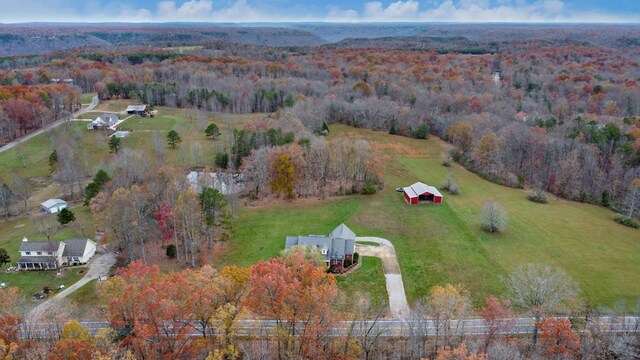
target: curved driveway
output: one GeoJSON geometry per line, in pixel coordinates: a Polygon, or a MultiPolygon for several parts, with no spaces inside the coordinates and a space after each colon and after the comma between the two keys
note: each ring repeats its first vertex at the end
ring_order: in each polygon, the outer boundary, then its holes
{"type": "Polygon", "coordinates": [[[409,308],[404,289],[402,277],[393,244],[388,240],[376,237],[356,237],[356,251],[362,256],[369,256],[381,258],[385,277],[387,290],[389,298],[389,307],[392,316],[402,318],[409,313],[409,308]],[[379,244],[379,246],[374,246],[359,244],[357,242],[371,242],[379,244]]]}

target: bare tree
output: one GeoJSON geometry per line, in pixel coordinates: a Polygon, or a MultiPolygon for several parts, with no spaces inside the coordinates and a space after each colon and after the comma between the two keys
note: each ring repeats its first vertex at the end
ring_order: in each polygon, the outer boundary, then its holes
{"type": "MultiPolygon", "coordinates": [[[[578,288],[575,282],[563,271],[559,269],[553,269],[547,265],[530,263],[518,267],[507,279],[506,284],[514,304],[526,310],[532,314],[536,324],[540,321],[545,314],[556,311],[564,304],[578,295],[578,288]]],[[[533,343],[537,343],[538,330],[536,326],[533,335],[533,343]]]]}
{"type": "Polygon", "coordinates": [[[57,231],[59,227],[59,223],[55,219],[54,217],[47,214],[41,214],[43,215],[38,215],[35,219],[39,233],[43,235],[49,241],[51,236],[57,231]]]}
{"type": "Polygon", "coordinates": [[[484,204],[480,214],[481,227],[484,230],[491,233],[502,232],[506,229],[506,225],[508,220],[507,214],[502,207],[497,201],[486,201],[484,204]]]}
{"type": "Polygon", "coordinates": [[[28,208],[27,202],[30,197],[31,193],[31,186],[28,181],[21,173],[15,172],[12,178],[12,183],[13,191],[18,199],[22,200],[24,204],[25,213],[28,208]]]}
{"type": "Polygon", "coordinates": [[[5,220],[8,220],[11,210],[11,206],[14,200],[15,196],[11,190],[6,184],[2,184],[1,186],[0,184],[0,205],[5,211],[5,220]]]}

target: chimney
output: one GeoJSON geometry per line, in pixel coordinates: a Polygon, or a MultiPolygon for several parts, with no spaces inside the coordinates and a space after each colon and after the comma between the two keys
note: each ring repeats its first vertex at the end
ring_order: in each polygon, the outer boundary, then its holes
{"type": "Polygon", "coordinates": [[[28,242],[28,241],[27,237],[23,237],[22,242],[28,242]]]}

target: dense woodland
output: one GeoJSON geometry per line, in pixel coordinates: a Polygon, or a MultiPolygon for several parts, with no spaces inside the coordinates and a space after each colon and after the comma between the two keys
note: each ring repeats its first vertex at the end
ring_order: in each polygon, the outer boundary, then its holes
{"type": "MultiPolygon", "coordinates": [[[[381,324],[387,308],[358,293],[357,299],[342,299],[333,276],[317,260],[317,254],[296,250],[249,268],[225,267],[218,272],[209,267],[218,242],[228,236],[229,218],[240,202],[283,201],[360,193],[373,194],[384,185],[385,158],[365,140],[333,139],[329,125],[338,123],[422,140],[434,135],[450,142],[450,150],[442,155],[444,165],[454,160],[486,179],[512,187],[526,187],[560,197],[609,207],[629,217],[640,217],[640,47],[625,31],[615,49],[601,45],[611,32],[597,36],[572,29],[563,32],[547,29],[539,33],[515,32],[512,40],[490,41],[491,36],[505,33],[503,28],[486,31],[483,38],[472,38],[473,26],[462,35],[432,29],[415,38],[351,39],[325,47],[271,47],[204,40],[190,50],[136,48],[132,43],[119,47],[0,59],[0,140],[3,144],[69,115],[78,106],[80,93],[96,92],[101,100],[123,99],[156,107],[185,108],[195,113],[265,114],[261,120],[250,120],[230,131],[229,142],[215,154],[215,163],[200,165],[243,175],[244,193],[225,195],[212,187],[190,187],[183,170],[165,162],[166,147],[181,147],[179,134],[153,137],[151,156],[120,146],[118,140],[108,141],[113,157],[94,176],[84,157],[77,128],[62,126],[49,134],[54,150],[49,157],[50,174],[70,200],[84,201],[104,239],[120,256],[118,274],[99,286],[103,312],[84,317],[108,322],[110,327],[93,336],[77,322],[62,323],[78,315],[63,311],[51,315],[50,341],[36,341],[28,320],[19,315],[24,301],[16,289],[0,290],[0,354],[29,359],[129,359],[134,358],[207,359],[373,359],[378,358],[489,359],[630,359],[638,356],[638,334],[616,334],[592,320],[601,314],[584,304],[574,283],[563,271],[540,265],[525,264],[504,278],[509,300],[486,299],[486,305],[474,311],[468,293],[459,285],[434,286],[426,297],[416,302],[406,322],[406,336],[389,338],[381,324]],[[272,318],[276,337],[243,337],[240,319],[272,318]],[[514,316],[530,316],[537,324],[533,336],[507,336],[514,316]],[[492,330],[481,336],[470,336],[456,321],[472,316],[482,317],[492,330]],[[161,272],[154,262],[174,257],[183,271],[161,272]],[[433,319],[437,336],[426,336],[425,319],[433,319]],[[544,278],[544,295],[528,286],[544,278]],[[351,320],[344,333],[332,332],[351,320]],[[73,79],[65,85],[51,79],[73,79]],[[17,325],[28,330],[18,337],[17,325]]],[[[7,218],[15,204],[29,199],[27,179],[16,173],[11,184],[0,186],[0,203],[7,218]]],[[[40,218],[37,225],[45,237],[55,226],[40,218]]],[[[213,138],[221,135],[217,125],[201,135],[213,138]]],[[[334,34],[349,30],[336,26],[334,34]]]]}
{"type": "MultiPolygon", "coordinates": [[[[476,55],[424,51],[375,48],[282,48],[218,45],[182,54],[161,51],[69,54],[52,60],[44,56],[39,64],[31,58],[32,66],[9,69],[0,74],[0,82],[13,85],[2,87],[3,132],[5,140],[43,124],[51,117],[49,107],[69,106],[74,100],[73,94],[61,93],[64,88],[41,85],[51,78],[72,78],[79,92],[97,92],[102,99],[122,98],[154,105],[243,114],[278,110],[291,121],[298,121],[305,127],[296,131],[295,140],[310,139],[309,133],[320,134],[323,123],[342,123],[416,138],[425,130],[453,143],[451,157],[488,179],[514,187],[532,186],[566,198],[609,206],[631,215],[640,213],[635,211],[637,192],[633,180],[640,177],[640,70],[637,45],[615,50],[595,45],[546,45],[534,37],[532,41],[500,43],[498,52],[476,55]],[[24,101],[40,105],[30,110],[44,115],[25,117],[24,101]]],[[[241,165],[236,156],[231,167],[238,169],[241,165]]]]}

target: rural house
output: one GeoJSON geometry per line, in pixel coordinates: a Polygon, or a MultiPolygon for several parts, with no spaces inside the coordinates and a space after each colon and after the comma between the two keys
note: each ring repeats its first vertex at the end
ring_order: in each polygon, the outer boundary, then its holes
{"type": "Polygon", "coordinates": [[[107,129],[116,124],[119,120],[118,115],[110,113],[106,113],[98,116],[86,126],[88,130],[99,129],[107,129]]]}
{"type": "Polygon", "coordinates": [[[57,199],[50,199],[42,203],[41,204],[41,210],[51,214],[57,213],[63,209],[68,208],[68,204],[63,200],[59,199],[55,198],[57,199]]]}
{"type": "Polygon", "coordinates": [[[83,239],[76,238],[64,240],[65,248],[62,256],[65,264],[72,265],[86,264],[95,254],[97,246],[95,242],[89,239],[83,239]]]}
{"type": "Polygon", "coordinates": [[[22,270],[31,270],[35,269],[40,270],[51,270],[59,268],[63,262],[62,256],[66,245],[62,242],[29,242],[25,236],[22,241],[19,251],[21,256],[18,261],[18,268],[22,270]]]}
{"type": "Polygon", "coordinates": [[[410,186],[403,188],[404,197],[408,204],[418,204],[421,202],[427,202],[442,203],[443,199],[443,195],[434,187],[428,185],[421,182],[416,182],[410,186]]]}
{"type": "Polygon", "coordinates": [[[335,265],[344,266],[344,260],[353,261],[353,255],[355,252],[355,240],[356,234],[344,224],[341,224],[327,236],[321,235],[295,236],[287,236],[286,240],[285,249],[298,245],[305,246],[320,250],[325,259],[328,267],[337,266],[335,265]]]}
{"type": "Polygon", "coordinates": [[[126,113],[131,114],[139,115],[142,116],[146,116],[147,114],[148,106],[146,105],[130,105],[125,109],[126,113]]]}
{"type": "Polygon", "coordinates": [[[96,249],[96,243],[88,239],[68,239],[62,242],[57,241],[45,242],[30,242],[27,238],[23,238],[19,251],[21,256],[18,261],[18,269],[23,270],[53,270],[57,269],[63,265],[72,265],[85,264],[95,255],[96,249]]]}

